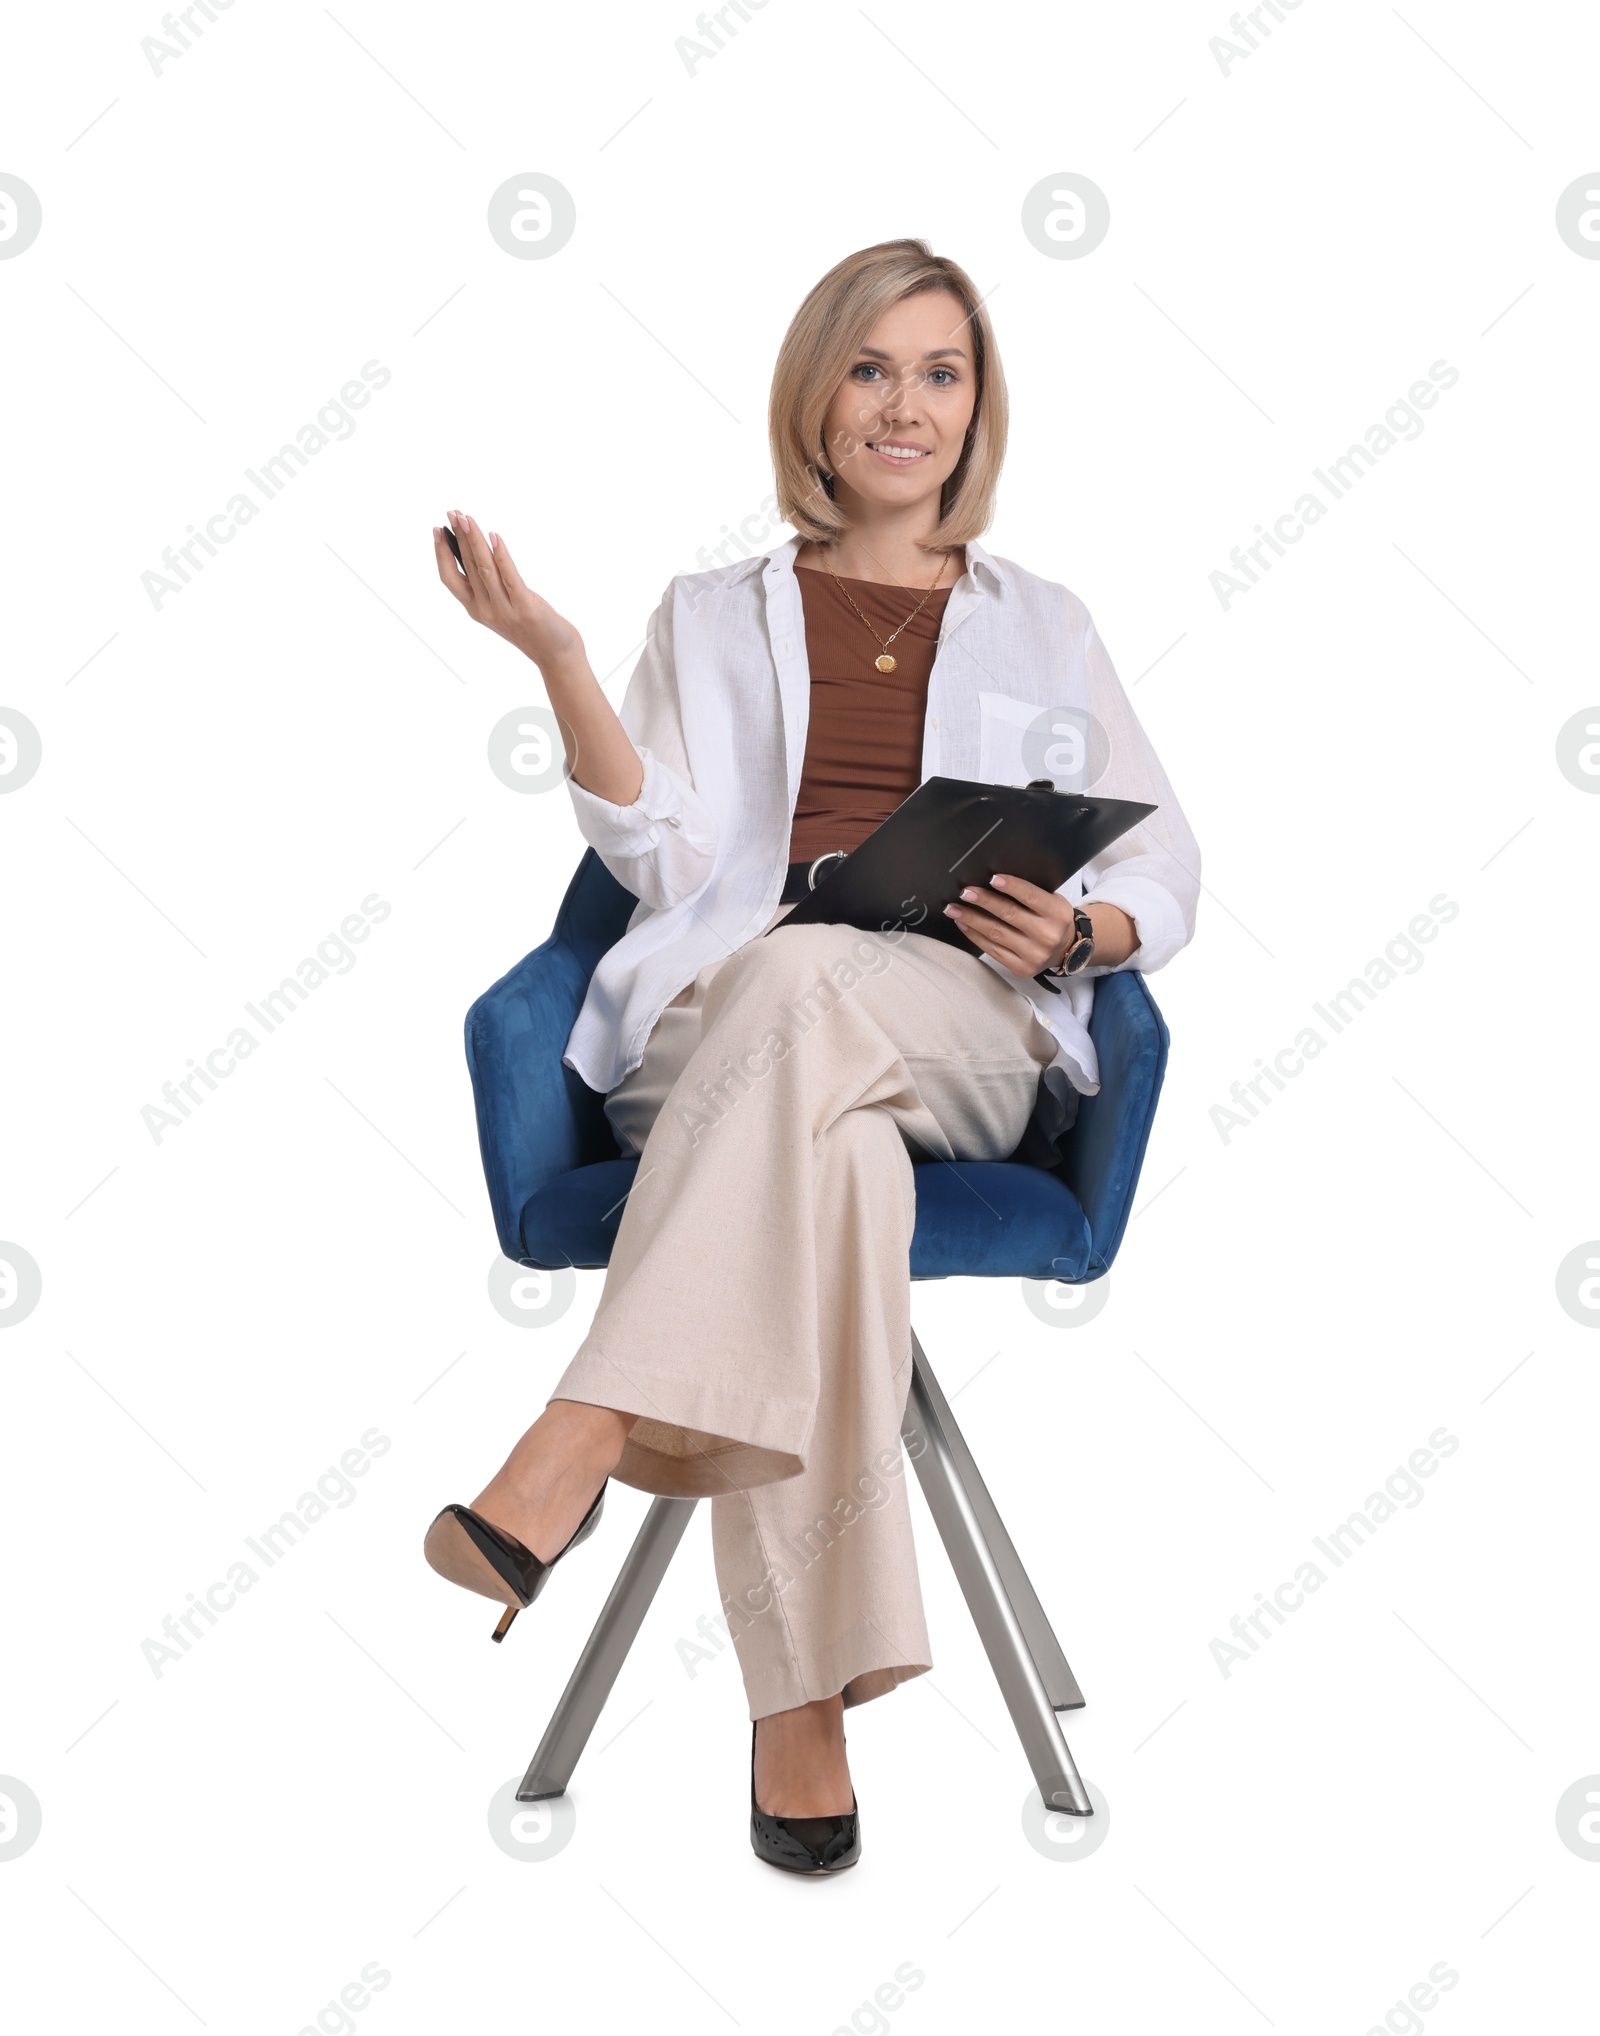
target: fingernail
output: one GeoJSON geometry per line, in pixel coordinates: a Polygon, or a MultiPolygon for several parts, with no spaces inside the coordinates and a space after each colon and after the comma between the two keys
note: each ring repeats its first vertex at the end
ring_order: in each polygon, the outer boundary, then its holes
{"type": "Polygon", "coordinates": [[[952,904],[944,908],[945,915],[958,920],[963,916],[958,907],[952,904]]]}
{"type": "Polygon", "coordinates": [[[1008,876],[997,874],[990,880],[995,887],[1003,888],[1009,881],[1008,876]]]}
{"type": "Polygon", "coordinates": [[[974,900],[976,895],[975,891],[971,888],[966,888],[961,891],[960,895],[962,899],[970,902],[974,900]]]}

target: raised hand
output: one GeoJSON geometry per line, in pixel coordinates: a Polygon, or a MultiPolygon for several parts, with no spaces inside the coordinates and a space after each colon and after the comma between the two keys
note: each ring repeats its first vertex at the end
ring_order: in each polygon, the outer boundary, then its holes
{"type": "Polygon", "coordinates": [[[434,527],[432,536],[440,580],[469,616],[511,643],[538,666],[563,739],[569,773],[578,785],[619,806],[631,805],[639,796],[643,775],[642,760],[593,673],[579,631],[524,582],[499,533],[487,534],[465,512],[453,511],[449,519],[462,555],[458,565],[443,528],[434,527]]]}
{"type": "Polygon", "coordinates": [[[455,510],[449,517],[463,556],[459,566],[441,527],[432,532],[440,579],[472,618],[512,643],[543,669],[584,655],[580,633],[545,600],[526,585],[499,533],[486,535],[470,516],[455,510]]]}

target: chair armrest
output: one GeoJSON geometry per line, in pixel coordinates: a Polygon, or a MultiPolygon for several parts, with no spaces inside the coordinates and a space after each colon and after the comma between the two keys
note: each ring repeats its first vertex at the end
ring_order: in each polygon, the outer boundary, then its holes
{"type": "Polygon", "coordinates": [[[1089,1222],[1092,1244],[1087,1278],[1102,1277],[1116,1255],[1126,1227],[1166,1067],[1169,1033],[1141,972],[1120,970],[1097,979],[1089,1030],[1099,1061],[1100,1091],[1081,1098],[1058,1173],[1077,1198],[1089,1222]]]}
{"type": "Polygon", "coordinates": [[[598,957],[621,935],[635,902],[590,851],[585,855],[566,894],[551,936],[473,1002],[465,1022],[466,1055],[473,1088],[481,1153],[501,1252],[518,1263],[526,1259],[520,1219],[533,1193],[555,1177],[618,1154],[599,1098],[561,1059],[598,957]]]}

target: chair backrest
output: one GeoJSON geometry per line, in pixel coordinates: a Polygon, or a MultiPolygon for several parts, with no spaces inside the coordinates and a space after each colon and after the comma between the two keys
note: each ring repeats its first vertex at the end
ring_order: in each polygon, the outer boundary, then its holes
{"type": "MultiPolygon", "coordinates": [[[[578,866],[549,937],[476,1000],[466,1016],[466,1053],[473,1086],[482,1157],[501,1251],[512,1260],[523,1260],[522,1213],[537,1190],[565,1173],[618,1155],[600,1097],[563,1064],[562,1055],[599,959],[623,934],[637,903],[589,849],[578,866]]],[[[1090,1031],[1100,1063],[1101,1091],[1082,1099],[1055,1172],[1076,1197],[1089,1223],[1092,1247],[1088,1277],[1106,1272],[1122,1242],[1162,1083],[1169,1044],[1168,1030],[1141,974],[1122,970],[1097,979],[1090,1031]]]]}

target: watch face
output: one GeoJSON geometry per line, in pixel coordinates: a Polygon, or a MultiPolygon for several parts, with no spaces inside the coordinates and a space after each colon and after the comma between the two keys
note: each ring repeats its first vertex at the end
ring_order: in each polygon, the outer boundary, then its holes
{"type": "Polygon", "coordinates": [[[1093,947],[1092,936],[1086,936],[1074,944],[1066,957],[1063,967],[1063,972],[1070,975],[1076,973],[1086,966],[1091,958],[1093,947]]]}

